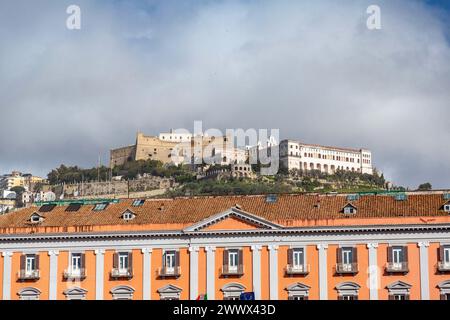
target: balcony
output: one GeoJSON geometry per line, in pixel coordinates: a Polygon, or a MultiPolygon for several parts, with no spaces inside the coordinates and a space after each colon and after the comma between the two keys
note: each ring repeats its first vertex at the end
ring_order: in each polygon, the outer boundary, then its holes
{"type": "Polygon", "coordinates": [[[161,277],[179,277],[181,274],[181,270],[180,266],[175,266],[177,267],[162,267],[158,269],[158,276],[161,277]]]}
{"type": "Polygon", "coordinates": [[[310,270],[310,265],[308,264],[298,265],[294,265],[288,264],[285,269],[285,273],[288,275],[305,275],[309,274],[310,270]]]}
{"type": "Polygon", "coordinates": [[[39,270],[30,270],[32,271],[26,270],[20,270],[18,273],[18,279],[21,280],[37,280],[40,278],[40,274],[39,270]]]}
{"type": "Polygon", "coordinates": [[[358,273],[358,264],[356,263],[340,263],[336,264],[336,273],[339,274],[354,274],[358,273]]]}
{"type": "Polygon", "coordinates": [[[128,278],[128,279],[133,277],[133,274],[131,269],[125,269],[113,268],[111,272],[111,278],[117,279],[122,278],[128,278]]]}
{"type": "Polygon", "coordinates": [[[63,275],[64,279],[83,279],[86,277],[84,268],[80,268],[82,269],[65,269],[63,275]]]}
{"type": "Polygon", "coordinates": [[[391,273],[405,273],[409,272],[408,262],[391,262],[387,263],[385,268],[386,272],[391,273]]]}
{"type": "Polygon", "coordinates": [[[222,268],[222,273],[221,271],[222,276],[242,276],[244,273],[244,269],[243,265],[233,266],[227,265],[223,265],[222,268]]]}
{"type": "Polygon", "coordinates": [[[439,261],[437,265],[437,268],[439,272],[450,272],[450,262],[439,261]]]}

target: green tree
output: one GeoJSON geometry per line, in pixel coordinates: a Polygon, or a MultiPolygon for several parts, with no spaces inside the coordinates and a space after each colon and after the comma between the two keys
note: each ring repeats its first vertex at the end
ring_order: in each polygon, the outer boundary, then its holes
{"type": "Polygon", "coordinates": [[[425,183],[423,183],[418,186],[418,190],[423,191],[425,191],[432,190],[432,186],[431,183],[427,182],[425,183]]]}
{"type": "Polygon", "coordinates": [[[10,191],[12,191],[16,193],[16,206],[20,208],[21,207],[23,207],[22,196],[22,194],[26,191],[24,187],[20,186],[15,186],[10,189],[10,191]]]}

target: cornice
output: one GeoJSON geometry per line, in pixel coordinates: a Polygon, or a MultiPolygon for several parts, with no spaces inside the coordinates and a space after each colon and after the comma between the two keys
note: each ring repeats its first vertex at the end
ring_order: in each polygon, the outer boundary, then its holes
{"type": "Polygon", "coordinates": [[[433,232],[450,232],[450,224],[440,224],[416,225],[412,224],[410,225],[383,225],[361,226],[339,226],[317,227],[301,227],[276,229],[226,230],[196,231],[173,230],[163,231],[151,231],[141,232],[137,231],[119,232],[74,233],[50,233],[14,234],[0,235],[0,242],[16,242],[39,241],[90,240],[109,240],[114,239],[121,240],[141,238],[179,238],[183,239],[198,238],[220,236],[258,236],[262,235],[267,236],[279,236],[321,234],[328,235],[332,234],[341,235],[355,234],[406,233],[433,232]]]}

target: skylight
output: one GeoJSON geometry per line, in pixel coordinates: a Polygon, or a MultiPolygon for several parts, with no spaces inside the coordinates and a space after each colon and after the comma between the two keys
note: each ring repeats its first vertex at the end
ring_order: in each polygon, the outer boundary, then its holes
{"type": "Polygon", "coordinates": [[[407,200],[407,195],[405,194],[396,194],[395,196],[395,200],[399,201],[403,201],[407,200]]]}
{"type": "Polygon", "coordinates": [[[78,203],[71,203],[66,209],[65,211],[68,212],[75,212],[79,210],[81,208],[82,204],[78,203]]]}
{"type": "Polygon", "coordinates": [[[108,203],[99,203],[95,205],[93,209],[93,211],[101,211],[105,210],[108,205],[108,203]]]}
{"type": "Polygon", "coordinates": [[[270,194],[266,196],[266,202],[269,203],[275,203],[277,200],[277,195],[275,194],[270,194]]]}
{"type": "Polygon", "coordinates": [[[141,199],[137,199],[133,201],[132,206],[134,207],[138,207],[142,206],[145,202],[145,200],[141,199]]]}
{"type": "Polygon", "coordinates": [[[49,212],[53,210],[56,206],[56,204],[46,204],[48,205],[44,205],[40,207],[38,211],[41,212],[49,212]]]}
{"type": "Polygon", "coordinates": [[[350,201],[355,201],[359,199],[361,197],[357,194],[350,194],[347,196],[347,200],[350,201]]]}

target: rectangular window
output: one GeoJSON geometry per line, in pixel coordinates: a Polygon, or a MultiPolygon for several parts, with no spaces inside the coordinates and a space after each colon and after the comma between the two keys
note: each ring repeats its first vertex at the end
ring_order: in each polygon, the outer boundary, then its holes
{"type": "Polygon", "coordinates": [[[36,256],[34,255],[27,255],[25,259],[25,271],[28,275],[29,274],[36,270],[36,256]]]}
{"type": "Polygon", "coordinates": [[[395,264],[401,264],[403,261],[404,263],[404,251],[403,247],[393,247],[392,250],[392,262],[395,264]]]}
{"type": "Polygon", "coordinates": [[[72,253],[71,258],[71,270],[74,271],[80,271],[81,267],[81,253],[72,253]]]}
{"type": "Polygon", "coordinates": [[[228,254],[229,270],[232,271],[237,271],[238,265],[238,251],[236,250],[229,250],[228,254]]]}
{"type": "Polygon", "coordinates": [[[166,251],[164,255],[164,266],[168,272],[173,271],[174,271],[175,267],[175,251],[166,251]]]}
{"type": "Polygon", "coordinates": [[[446,246],[443,250],[444,250],[444,256],[443,254],[444,261],[442,261],[446,264],[450,264],[450,247],[446,246]]]}
{"type": "Polygon", "coordinates": [[[127,271],[129,266],[129,254],[127,253],[119,253],[118,257],[119,267],[119,271],[127,271]]]}
{"type": "Polygon", "coordinates": [[[342,260],[343,264],[352,264],[353,262],[353,248],[343,248],[342,251],[342,260]]]}
{"type": "Polygon", "coordinates": [[[298,269],[303,267],[304,263],[304,249],[302,248],[298,248],[300,249],[294,249],[292,253],[293,255],[293,267],[298,269]]]}

